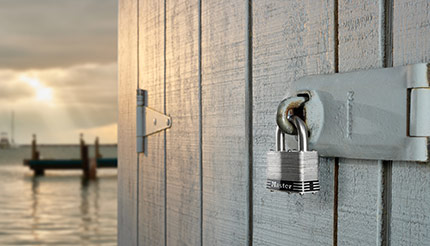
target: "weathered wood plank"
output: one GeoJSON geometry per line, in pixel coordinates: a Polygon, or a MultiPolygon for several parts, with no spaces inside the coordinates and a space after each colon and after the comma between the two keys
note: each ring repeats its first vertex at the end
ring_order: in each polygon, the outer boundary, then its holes
{"type": "Polygon", "coordinates": [[[245,67],[248,63],[245,59],[246,49],[246,2],[223,0],[202,1],[202,116],[203,134],[202,138],[203,158],[203,245],[246,245],[248,233],[248,176],[249,166],[247,162],[248,148],[245,143],[245,67]]]}
{"type": "Polygon", "coordinates": [[[253,118],[254,151],[253,164],[254,183],[253,200],[254,205],[253,236],[254,245],[332,245],[333,225],[333,202],[334,198],[333,189],[333,162],[321,158],[320,169],[321,192],[314,195],[303,196],[278,192],[271,193],[265,188],[266,178],[266,152],[275,147],[275,117],[277,106],[286,94],[291,82],[301,77],[312,74],[334,73],[334,17],[332,1],[318,0],[309,1],[297,0],[295,1],[253,1],[253,99],[254,103],[253,118]]]}
{"type": "MultiPolygon", "coordinates": [[[[426,164],[407,162],[394,162],[392,170],[392,197],[391,220],[391,245],[428,245],[430,241],[430,194],[428,190],[430,186],[430,166],[426,164]]],[[[395,66],[419,63],[424,62],[430,62],[430,2],[426,0],[394,0],[393,23],[393,62],[395,66]]]]}
{"type": "Polygon", "coordinates": [[[383,18],[382,13],[384,7],[383,0],[367,0],[361,1],[339,0],[339,13],[338,11],[339,27],[338,35],[339,41],[339,72],[348,72],[356,70],[363,70],[382,67],[384,58],[383,54],[384,50],[383,29],[383,18]]]}
{"type": "Polygon", "coordinates": [[[179,0],[166,0],[166,112],[172,116],[172,128],[168,130],[166,135],[167,197],[167,232],[167,245],[201,245],[201,205],[200,162],[199,103],[199,30],[199,4],[197,0],[191,1],[179,0]]]}
{"type": "Polygon", "coordinates": [[[430,2],[426,0],[394,0],[393,23],[393,60],[394,66],[396,66],[426,62],[430,62],[430,2]]]}
{"type": "MultiPolygon", "coordinates": [[[[139,245],[165,245],[165,133],[162,132],[149,136],[145,142],[145,153],[139,155],[139,245]]],[[[164,52],[164,1],[150,0],[139,0],[139,66],[140,88],[148,91],[147,100],[148,106],[160,112],[164,113],[165,109],[164,52]]]]}
{"type": "Polygon", "coordinates": [[[338,245],[374,245],[377,241],[377,225],[382,222],[377,220],[378,183],[378,166],[377,161],[351,160],[345,159],[341,159],[339,163],[339,173],[338,178],[339,182],[338,205],[338,245]]]}
{"type": "Polygon", "coordinates": [[[392,180],[392,197],[391,220],[391,245],[429,245],[430,239],[430,194],[428,190],[430,186],[430,168],[428,164],[419,164],[408,162],[395,162],[393,165],[392,180]]]}
{"type": "MultiPolygon", "coordinates": [[[[378,212],[377,207],[378,198],[381,194],[379,178],[381,171],[377,161],[352,160],[340,159],[338,180],[339,184],[338,203],[338,241],[339,245],[375,245],[378,241],[378,225],[383,221],[377,221],[378,212]]],[[[384,61],[383,20],[382,16],[384,5],[382,0],[372,0],[360,1],[340,0],[338,13],[339,25],[338,35],[339,39],[339,72],[348,72],[358,70],[364,70],[382,67],[384,61]]]]}
{"type": "Polygon", "coordinates": [[[383,19],[382,12],[384,7],[383,0],[367,0],[361,1],[339,0],[339,10],[338,14],[339,24],[339,30],[338,34],[339,40],[339,72],[347,72],[357,70],[364,70],[373,68],[382,67],[384,56],[382,55],[384,50],[383,33],[383,19]]]}
{"type": "Polygon", "coordinates": [[[118,224],[118,245],[137,245],[137,216],[138,212],[137,203],[138,196],[137,191],[137,164],[135,124],[136,120],[135,118],[137,78],[137,30],[138,26],[137,19],[137,1],[131,0],[121,0],[119,3],[119,28],[118,52],[119,74],[118,95],[119,99],[118,126],[118,224]]]}

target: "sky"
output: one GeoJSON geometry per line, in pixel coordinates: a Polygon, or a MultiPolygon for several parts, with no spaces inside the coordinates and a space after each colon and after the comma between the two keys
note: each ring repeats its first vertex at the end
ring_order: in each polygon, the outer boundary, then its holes
{"type": "Polygon", "coordinates": [[[116,143],[117,130],[117,0],[0,0],[0,132],[6,132],[11,136],[11,112],[15,111],[15,142],[19,144],[29,144],[33,133],[37,134],[38,142],[49,144],[78,143],[80,132],[84,133],[86,142],[92,142],[97,135],[102,143],[116,143]]]}

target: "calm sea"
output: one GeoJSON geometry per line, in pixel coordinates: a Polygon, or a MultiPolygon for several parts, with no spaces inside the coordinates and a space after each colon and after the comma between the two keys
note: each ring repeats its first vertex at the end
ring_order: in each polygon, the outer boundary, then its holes
{"type": "MultiPolygon", "coordinates": [[[[32,172],[26,167],[22,165],[22,159],[30,157],[30,147],[21,147],[16,149],[0,150],[0,245],[116,245],[117,229],[117,169],[98,170],[97,174],[98,178],[93,181],[86,181],[82,179],[82,172],[77,170],[67,171],[47,171],[43,177],[34,177],[32,172]]],[[[80,155],[78,146],[43,146],[39,147],[42,158],[73,158],[78,159],[80,155]]],[[[101,146],[102,157],[117,157],[117,148],[114,146],[101,146]]],[[[90,147],[90,153],[95,152],[90,147]]]]}

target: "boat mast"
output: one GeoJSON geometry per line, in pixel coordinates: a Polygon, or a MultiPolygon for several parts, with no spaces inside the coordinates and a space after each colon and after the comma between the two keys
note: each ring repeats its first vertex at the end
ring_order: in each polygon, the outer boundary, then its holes
{"type": "Polygon", "coordinates": [[[12,111],[11,120],[11,145],[14,145],[14,111],[12,111]]]}

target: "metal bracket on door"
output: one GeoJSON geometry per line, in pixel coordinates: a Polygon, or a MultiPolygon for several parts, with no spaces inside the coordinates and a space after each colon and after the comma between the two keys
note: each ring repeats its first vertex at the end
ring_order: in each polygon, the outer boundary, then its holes
{"type": "Polygon", "coordinates": [[[171,127],[172,121],[170,116],[167,116],[146,106],[147,90],[137,89],[137,100],[136,123],[136,149],[138,153],[144,152],[144,138],[155,133],[162,131],[171,127]]]}
{"type": "Polygon", "coordinates": [[[288,110],[296,110],[298,115],[302,116],[309,129],[309,148],[317,150],[321,156],[361,159],[392,160],[415,161],[426,162],[430,160],[430,136],[430,64],[416,64],[406,66],[338,74],[312,76],[303,78],[293,83],[293,88],[289,96],[279,105],[277,119],[279,127],[286,133],[293,134],[292,128],[285,119],[288,110]]]}

